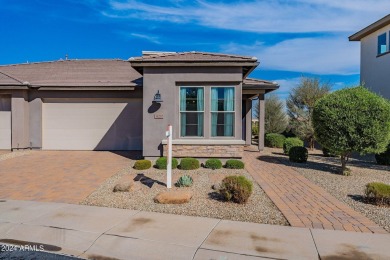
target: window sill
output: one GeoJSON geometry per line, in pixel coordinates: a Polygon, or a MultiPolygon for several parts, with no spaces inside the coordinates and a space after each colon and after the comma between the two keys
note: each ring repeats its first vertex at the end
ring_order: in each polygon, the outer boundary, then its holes
{"type": "Polygon", "coordinates": [[[376,56],[377,58],[385,55],[390,53],[390,51],[386,51],[386,52],[379,54],[376,56]]]}
{"type": "MultiPolygon", "coordinates": [[[[212,139],[177,139],[172,141],[172,144],[177,145],[181,145],[179,144],[186,145],[245,145],[245,140],[236,140],[222,139],[218,140],[212,139]]],[[[167,144],[167,140],[165,138],[163,141],[162,139],[162,145],[167,144]]]]}

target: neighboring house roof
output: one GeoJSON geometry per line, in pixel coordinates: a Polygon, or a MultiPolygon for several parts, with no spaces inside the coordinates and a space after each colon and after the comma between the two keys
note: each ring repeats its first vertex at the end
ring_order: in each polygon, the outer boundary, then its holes
{"type": "Polygon", "coordinates": [[[246,90],[265,90],[265,94],[266,93],[270,92],[279,88],[279,84],[278,84],[275,82],[268,81],[259,79],[247,78],[243,80],[243,89],[246,90]]]}
{"type": "Polygon", "coordinates": [[[121,87],[133,87],[142,84],[142,76],[133,68],[129,62],[121,60],[62,60],[58,61],[30,63],[4,66],[0,66],[0,81],[0,85],[9,85],[11,79],[18,79],[20,84],[35,87],[121,87]],[[5,75],[11,78],[9,81],[1,75],[5,75]]]}
{"type": "Polygon", "coordinates": [[[152,66],[240,66],[243,68],[243,72],[244,78],[254,69],[259,65],[259,63],[256,57],[243,56],[226,54],[214,53],[192,51],[190,52],[143,52],[143,56],[139,57],[133,57],[129,59],[130,63],[141,73],[143,72],[143,67],[152,66]]]}
{"type": "Polygon", "coordinates": [[[349,35],[349,40],[352,41],[359,41],[366,36],[390,24],[390,14],[373,23],[365,28],[354,34],[350,36],[349,35]]]}

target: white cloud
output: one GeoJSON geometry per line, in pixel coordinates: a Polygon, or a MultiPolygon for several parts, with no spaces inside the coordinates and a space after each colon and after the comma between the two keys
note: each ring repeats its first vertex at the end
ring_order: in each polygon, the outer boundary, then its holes
{"type": "Polygon", "coordinates": [[[109,8],[102,13],[110,17],[133,18],[148,20],[158,20],[184,23],[193,22],[209,27],[242,31],[260,32],[353,32],[388,14],[389,0],[359,0],[351,1],[329,0],[297,0],[293,1],[281,0],[235,2],[227,3],[197,0],[195,3],[187,4],[183,1],[170,1],[166,7],[154,4],[148,4],[133,0],[125,1],[111,0],[109,8]]]}
{"type": "Polygon", "coordinates": [[[221,51],[229,53],[236,53],[254,56],[258,57],[260,61],[260,68],[278,70],[292,71],[304,73],[325,74],[354,74],[359,73],[359,44],[348,42],[346,36],[331,36],[329,37],[306,38],[288,39],[270,46],[266,46],[262,43],[257,42],[252,44],[244,45],[236,43],[231,43],[221,47],[221,51]]]}
{"type": "Polygon", "coordinates": [[[130,36],[137,38],[143,39],[151,42],[157,44],[161,44],[161,42],[160,42],[158,37],[154,36],[147,35],[138,33],[130,33],[130,36]]]}
{"type": "Polygon", "coordinates": [[[291,33],[296,34],[295,38],[284,40],[270,46],[259,42],[240,43],[236,42],[221,46],[221,51],[258,57],[261,62],[260,68],[318,74],[342,74],[346,75],[359,73],[359,43],[349,42],[347,37],[389,13],[389,0],[293,0],[261,0],[226,2],[206,0],[199,0],[194,2],[179,0],[162,1],[157,4],[149,4],[136,0],[110,0],[107,7],[100,11],[104,16],[116,19],[134,19],[198,25],[206,27],[256,33],[291,33]],[[298,33],[317,33],[318,37],[306,37],[300,35],[296,39],[298,33]]]}

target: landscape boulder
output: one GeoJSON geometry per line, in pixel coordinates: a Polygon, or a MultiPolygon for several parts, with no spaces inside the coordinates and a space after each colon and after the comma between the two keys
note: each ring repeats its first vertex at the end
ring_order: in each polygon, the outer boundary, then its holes
{"type": "Polygon", "coordinates": [[[136,191],[140,189],[140,184],[139,182],[135,182],[131,176],[124,176],[116,183],[113,189],[113,192],[131,192],[136,191]]]}
{"type": "Polygon", "coordinates": [[[161,192],[155,196],[154,201],[154,202],[162,204],[183,204],[189,202],[192,197],[192,193],[188,191],[164,191],[166,192],[161,192]]]}

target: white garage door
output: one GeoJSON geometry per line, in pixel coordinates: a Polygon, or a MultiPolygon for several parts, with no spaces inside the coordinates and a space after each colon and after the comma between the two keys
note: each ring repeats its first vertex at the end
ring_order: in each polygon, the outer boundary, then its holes
{"type": "Polygon", "coordinates": [[[43,149],[48,150],[142,150],[142,99],[128,99],[126,100],[102,100],[98,101],[94,100],[45,100],[43,104],[43,113],[42,117],[43,121],[43,149]]]}
{"type": "Polygon", "coordinates": [[[5,150],[3,149],[10,150],[11,148],[11,98],[8,96],[0,96],[0,150],[5,150]]]}

